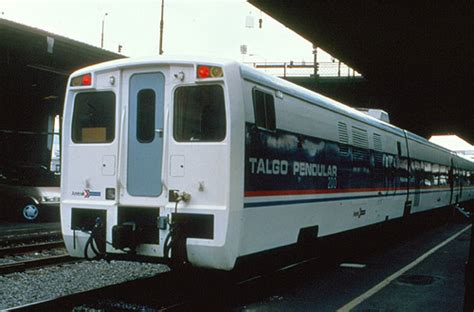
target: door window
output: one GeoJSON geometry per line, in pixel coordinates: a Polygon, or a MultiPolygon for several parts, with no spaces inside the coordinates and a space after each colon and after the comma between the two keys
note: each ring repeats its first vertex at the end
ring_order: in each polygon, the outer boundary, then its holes
{"type": "Polygon", "coordinates": [[[148,143],[152,142],[155,136],[155,92],[151,89],[143,89],[138,92],[137,97],[137,121],[136,126],[137,128],[136,133],[138,142],[143,143],[148,143]]]}

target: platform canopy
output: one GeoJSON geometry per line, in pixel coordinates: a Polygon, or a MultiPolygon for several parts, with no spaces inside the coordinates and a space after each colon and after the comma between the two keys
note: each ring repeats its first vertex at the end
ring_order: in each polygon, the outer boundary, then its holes
{"type": "Polygon", "coordinates": [[[105,61],[124,57],[124,56],[45,31],[0,18],[0,163],[11,160],[47,164],[50,158],[52,138],[51,134],[54,117],[61,114],[68,75],[75,70],[85,66],[105,61]]]}
{"type": "Polygon", "coordinates": [[[374,97],[373,104],[389,112],[394,122],[398,125],[428,137],[433,134],[448,133],[455,133],[473,143],[474,139],[474,116],[471,108],[474,95],[474,46],[472,36],[474,25],[474,5],[468,1],[416,1],[406,2],[373,0],[361,1],[259,0],[248,1],[308,40],[354,68],[372,83],[374,97]]]}

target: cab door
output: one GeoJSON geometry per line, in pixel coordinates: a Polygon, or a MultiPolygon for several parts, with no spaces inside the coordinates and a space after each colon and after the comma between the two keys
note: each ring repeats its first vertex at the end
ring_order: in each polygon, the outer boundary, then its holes
{"type": "Polygon", "coordinates": [[[162,181],[163,143],[164,115],[164,100],[165,78],[163,72],[158,72],[136,73],[131,74],[128,79],[129,83],[128,94],[128,126],[126,130],[128,139],[127,145],[126,178],[126,192],[128,196],[135,197],[156,198],[160,196],[163,188],[162,181]]]}

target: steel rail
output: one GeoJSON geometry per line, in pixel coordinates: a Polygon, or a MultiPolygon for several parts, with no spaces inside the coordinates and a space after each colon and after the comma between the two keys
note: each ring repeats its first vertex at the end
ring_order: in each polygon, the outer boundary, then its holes
{"type": "Polygon", "coordinates": [[[35,244],[31,244],[12,247],[0,248],[0,257],[3,257],[7,255],[13,255],[31,252],[34,251],[39,251],[44,250],[64,247],[64,242],[62,241],[54,241],[52,242],[47,242],[35,244]]]}
{"type": "Polygon", "coordinates": [[[17,272],[23,272],[28,269],[38,268],[48,266],[78,261],[78,258],[73,258],[68,255],[64,254],[65,255],[59,255],[39,258],[30,260],[20,261],[12,263],[0,265],[0,275],[17,272]]]}
{"type": "Polygon", "coordinates": [[[19,243],[27,241],[42,240],[53,238],[57,239],[61,239],[62,237],[61,231],[42,231],[44,232],[32,233],[10,234],[3,234],[1,238],[0,239],[0,245],[4,246],[8,244],[19,243]]]}

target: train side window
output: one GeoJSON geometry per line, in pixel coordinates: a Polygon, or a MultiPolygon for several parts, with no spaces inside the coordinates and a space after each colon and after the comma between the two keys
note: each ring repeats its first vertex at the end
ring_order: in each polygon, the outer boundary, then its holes
{"type": "Polygon", "coordinates": [[[226,126],[225,105],[223,88],[218,85],[204,85],[202,86],[187,86],[177,88],[175,92],[173,126],[174,137],[177,142],[219,142],[225,139],[226,133],[226,126]]]}
{"type": "Polygon", "coordinates": [[[440,165],[439,170],[439,184],[440,186],[444,186],[448,185],[448,167],[444,165],[440,165]]]}
{"type": "Polygon", "coordinates": [[[258,128],[266,129],[272,131],[276,130],[275,112],[274,99],[272,94],[266,93],[261,91],[257,89],[253,89],[253,99],[255,118],[255,123],[258,128]]]}
{"type": "Polygon", "coordinates": [[[137,95],[137,114],[136,133],[138,142],[143,143],[149,143],[153,141],[155,137],[155,92],[151,89],[144,89],[139,91],[137,95]]]}
{"type": "Polygon", "coordinates": [[[434,186],[438,186],[439,184],[440,168],[439,164],[432,164],[432,169],[431,174],[432,178],[432,182],[434,186]]]}

